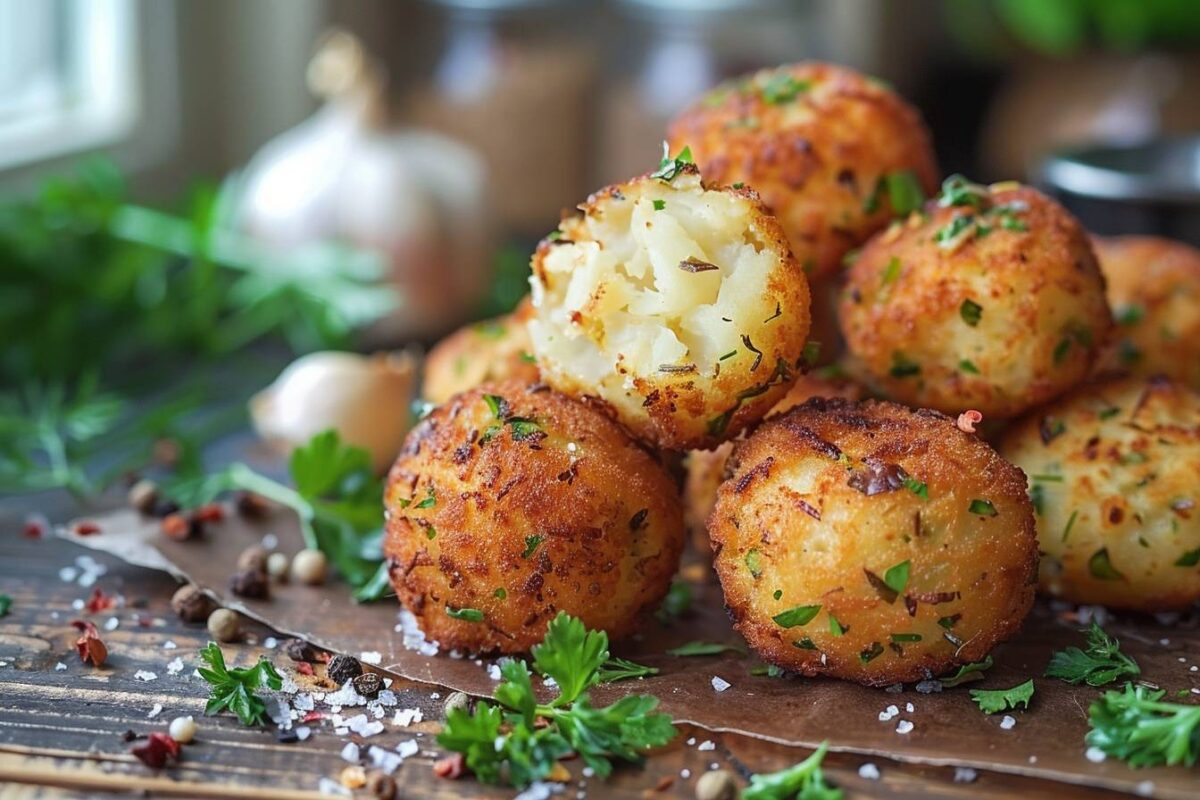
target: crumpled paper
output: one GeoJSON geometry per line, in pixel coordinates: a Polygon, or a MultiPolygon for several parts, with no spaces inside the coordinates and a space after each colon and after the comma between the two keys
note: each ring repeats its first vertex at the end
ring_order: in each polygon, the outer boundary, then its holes
{"type": "MultiPolygon", "coordinates": [[[[693,640],[743,644],[725,616],[719,585],[710,577],[694,584],[692,611],[667,627],[651,620],[641,636],[613,647],[616,654],[660,669],[658,676],[596,687],[593,698],[602,704],[630,692],[654,694],[674,720],[781,743],[813,747],[828,738],[831,749],[916,763],[959,766],[1029,775],[1077,784],[1168,798],[1196,798],[1199,785],[1196,770],[1182,767],[1133,770],[1114,758],[1095,764],[1085,757],[1088,706],[1102,691],[1041,677],[1053,651],[1072,644],[1083,646],[1079,621],[1039,603],[1018,638],[994,650],[995,666],[970,688],[1005,689],[1034,676],[1037,690],[1029,711],[1012,711],[1016,725],[1003,729],[1004,714],[983,715],[963,686],[925,695],[908,686],[902,691],[871,689],[831,679],[754,676],[750,671],[762,665],[753,656],[737,652],[701,657],[673,657],[664,651],[693,640]]],[[[421,648],[401,630],[399,607],[393,600],[356,606],[345,586],[272,585],[272,598],[262,601],[235,597],[226,588],[239,552],[273,534],[281,551],[293,554],[303,546],[294,516],[282,509],[264,522],[250,522],[230,513],[222,523],[210,525],[203,539],[178,543],[160,534],[158,521],[124,510],[89,519],[100,526],[100,533],[78,537],[69,526],[60,533],[75,542],[196,583],[223,604],[289,635],[303,638],[332,651],[353,654],[405,678],[437,684],[478,696],[489,696],[496,684],[487,671],[491,662],[421,648]]],[[[1191,616],[1169,625],[1150,616],[1109,620],[1105,627],[1142,666],[1143,677],[1169,692],[1200,687],[1200,672],[1190,671],[1200,660],[1200,630],[1191,616]]]]}

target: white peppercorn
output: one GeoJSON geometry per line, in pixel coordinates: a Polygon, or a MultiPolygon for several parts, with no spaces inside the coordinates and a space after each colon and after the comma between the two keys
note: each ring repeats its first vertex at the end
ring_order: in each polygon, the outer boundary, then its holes
{"type": "Polygon", "coordinates": [[[221,642],[229,643],[237,640],[240,634],[240,621],[236,613],[228,609],[220,608],[212,612],[208,618],[207,623],[208,630],[213,637],[221,642]]]}

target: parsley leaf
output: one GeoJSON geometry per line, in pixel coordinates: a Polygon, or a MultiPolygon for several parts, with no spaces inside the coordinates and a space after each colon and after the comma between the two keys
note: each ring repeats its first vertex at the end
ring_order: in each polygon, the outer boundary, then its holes
{"type": "Polygon", "coordinates": [[[1019,706],[1027,708],[1035,690],[1033,679],[1029,680],[1009,689],[999,690],[970,690],[971,697],[985,714],[994,714],[1004,710],[1015,709],[1019,706]]]}
{"type": "Polygon", "coordinates": [[[214,715],[225,709],[235,714],[244,726],[252,726],[264,723],[266,715],[265,702],[255,694],[256,690],[266,688],[278,691],[282,686],[282,678],[270,662],[262,657],[254,667],[228,669],[225,664],[222,651],[216,643],[210,642],[200,653],[201,660],[208,666],[198,668],[199,675],[211,686],[210,697],[205,709],[206,715],[214,715]]]}
{"type": "Polygon", "coordinates": [[[12,603],[12,598],[9,596],[4,594],[0,594],[0,618],[7,616],[10,610],[12,603]]]}
{"type": "Polygon", "coordinates": [[[984,660],[963,665],[951,676],[938,679],[944,688],[951,688],[967,682],[979,680],[985,676],[981,674],[992,667],[994,661],[989,654],[984,660]]]}
{"type": "Polygon", "coordinates": [[[661,624],[668,625],[675,619],[687,612],[690,608],[693,594],[691,585],[684,580],[674,580],[671,585],[659,608],[654,615],[661,624]]]}
{"type": "Polygon", "coordinates": [[[663,155],[658,168],[649,176],[669,183],[683,170],[684,166],[694,164],[694,160],[690,148],[686,145],[673,159],[670,155],[669,145],[665,140],[663,144],[663,155]]]}
{"type": "Polygon", "coordinates": [[[1085,632],[1087,644],[1083,651],[1074,646],[1054,653],[1045,673],[1046,677],[1057,678],[1071,684],[1085,683],[1091,686],[1101,686],[1125,677],[1137,677],[1140,673],[1140,668],[1134,660],[1120,651],[1119,641],[1109,636],[1100,626],[1093,622],[1085,632]]]}
{"type": "Polygon", "coordinates": [[[788,609],[772,617],[773,621],[781,627],[786,628],[796,627],[805,625],[809,622],[820,612],[821,604],[798,606],[788,609]]]}
{"type": "Polygon", "coordinates": [[[745,653],[745,649],[739,645],[715,642],[697,641],[692,641],[678,647],[667,650],[668,654],[678,657],[703,656],[718,655],[728,651],[733,652],[745,653]]]}
{"type": "Polygon", "coordinates": [[[793,766],[777,772],[764,775],[756,774],[751,777],[750,784],[742,793],[742,800],[791,800],[796,797],[800,800],[842,800],[844,792],[826,783],[821,768],[821,764],[828,748],[828,741],[825,741],[805,760],[793,766]]]}
{"type": "Polygon", "coordinates": [[[620,657],[611,657],[604,664],[598,672],[598,683],[610,683],[625,680],[656,675],[661,671],[657,668],[642,665],[620,657]]]}
{"type": "Polygon", "coordinates": [[[911,565],[908,559],[893,566],[886,571],[883,577],[883,582],[893,591],[898,595],[902,594],[906,588],[909,578],[911,565]]]}
{"type": "Polygon", "coordinates": [[[588,688],[598,682],[597,672],[609,658],[607,635],[601,631],[589,631],[579,619],[560,612],[549,624],[542,642],[531,649],[535,667],[539,673],[551,677],[558,685],[561,694],[554,704],[558,705],[572,703],[588,688]]]}
{"type": "Polygon", "coordinates": [[[645,750],[668,743],[677,734],[667,715],[655,712],[657,698],[632,694],[604,708],[593,708],[585,691],[603,679],[603,670],[611,666],[627,671],[639,665],[609,657],[607,635],[601,631],[588,631],[581,621],[561,612],[549,625],[542,643],[532,649],[536,670],[556,681],[560,694],[548,704],[538,703],[533,693],[528,666],[524,661],[509,661],[501,666],[502,681],[493,694],[496,704],[479,703],[472,714],[462,709],[452,709],[437,740],[443,748],[463,754],[467,765],[481,781],[524,787],[547,776],[559,760],[574,752],[602,778],[610,775],[614,758],[639,763],[645,750]]]}
{"type": "Polygon", "coordinates": [[[1091,729],[1086,736],[1086,743],[1135,767],[1159,765],[1194,765],[1200,757],[1200,705],[1189,705],[1162,701],[1165,690],[1154,691],[1144,686],[1126,683],[1123,691],[1109,690],[1089,707],[1089,724],[1091,729]]]}

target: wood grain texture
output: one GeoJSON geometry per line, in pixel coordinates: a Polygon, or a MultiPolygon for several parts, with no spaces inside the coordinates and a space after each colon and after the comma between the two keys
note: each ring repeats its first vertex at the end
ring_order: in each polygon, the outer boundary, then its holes
{"type": "MultiPolygon", "coordinates": [[[[336,777],[346,765],[339,754],[347,739],[317,725],[310,740],[291,744],[279,743],[271,730],[242,728],[232,716],[201,717],[207,692],[201,679],[190,676],[199,650],[210,638],[202,626],[184,624],[170,613],[168,601],[177,584],[169,577],[55,540],[30,541],[19,536],[19,521],[11,511],[0,513],[0,592],[13,597],[12,613],[0,620],[0,798],[91,796],[98,792],[147,792],[162,796],[315,798],[321,777],[336,777]],[[84,615],[71,606],[91,591],[60,579],[59,570],[85,554],[109,569],[95,584],[111,595],[124,595],[126,607],[93,615],[110,650],[109,662],[100,670],[82,664],[71,647],[76,634],[69,621],[84,615]],[[195,743],[185,747],[181,763],[155,774],[131,756],[121,733],[162,730],[179,714],[195,715],[201,728],[195,743]],[[166,664],[177,655],[187,665],[179,675],[167,675],[166,664]],[[158,677],[147,683],[133,677],[138,670],[154,671],[158,677]],[[115,631],[102,630],[110,616],[120,620],[115,631]],[[157,702],[164,710],[153,720],[146,716],[157,702]]],[[[752,772],[781,769],[805,757],[808,751],[731,734],[715,734],[682,725],[680,736],[641,767],[620,767],[610,781],[585,780],[581,787],[589,797],[640,798],[693,796],[696,777],[715,764],[746,779],[752,772]],[[697,744],[713,741],[714,749],[701,751],[697,744]]],[[[974,783],[955,783],[952,768],[897,763],[886,759],[831,753],[826,760],[827,774],[852,797],[935,798],[1042,796],[1061,798],[1106,797],[1110,794],[1038,779],[980,771],[974,783]],[[880,781],[859,778],[858,767],[869,760],[881,770],[880,781]]],[[[434,740],[446,688],[396,679],[401,707],[421,707],[429,721],[408,729],[389,728],[366,743],[389,747],[417,735],[422,749],[395,774],[402,798],[512,797],[512,789],[484,787],[469,779],[450,781],[435,778],[431,768],[437,749],[434,740]]],[[[283,668],[291,664],[281,653],[268,651],[262,644],[272,631],[248,622],[245,641],[223,647],[229,662],[250,665],[264,652],[283,668]]],[[[581,763],[568,763],[573,782],[581,781],[581,763]]]]}

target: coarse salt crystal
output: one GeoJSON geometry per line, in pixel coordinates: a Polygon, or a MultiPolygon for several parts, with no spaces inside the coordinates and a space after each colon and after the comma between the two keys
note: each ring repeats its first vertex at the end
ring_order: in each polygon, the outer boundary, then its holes
{"type": "Polygon", "coordinates": [[[698,751],[711,751],[715,750],[715,743],[710,740],[704,740],[697,748],[698,751]]]}
{"type": "Polygon", "coordinates": [[[55,666],[55,671],[64,671],[68,669],[67,665],[63,662],[58,662],[55,666]]]}
{"type": "Polygon", "coordinates": [[[559,793],[565,790],[565,784],[539,781],[536,781],[526,789],[514,797],[514,800],[546,800],[551,796],[559,793]]]}
{"type": "Polygon", "coordinates": [[[680,777],[685,780],[691,778],[691,772],[688,768],[684,768],[680,770],[680,777]]]}
{"type": "Polygon", "coordinates": [[[171,675],[178,675],[184,668],[184,661],[179,657],[177,657],[167,664],[167,672],[171,675]]]}
{"type": "Polygon", "coordinates": [[[697,743],[695,737],[690,737],[686,740],[686,744],[689,746],[693,746],[697,743]]]}
{"type": "Polygon", "coordinates": [[[152,719],[158,716],[163,710],[163,705],[160,703],[155,703],[154,705],[147,715],[147,718],[152,719]]]}
{"type": "Polygon", "coordinates": [[[299,741],[304,741],[308,739],[311,734],[311,729],[307,726],[300,726],[294,729],[299,741]]]}
{"type": "Polygon", "coordinates": [[[863,764],[859,767],[858,774],[861,778],[868,780],[875,781],[879,780],[881,776],[880,771],[875,764],[869,762],[863,764]]]}
{"type": "Polygon", "coordinates": [[[156,680],[158,676],[154,672],[143,670],[139,670],[134,674],[134,679],[146,682],[150,682],[156,680]]]}
{"type": "Polygon", "coordinates": [[[898,724],[896,730],[897,734],[905,735],[909,733],[914,729],[914,725],[911,721],[905,720],[901,720],[898,724]]]}
{"type": "Polygon", "coordinates": [[[886,709],[880,712],[878,716],[879,721],[887,722],[899,715],[900,712],[898,707],[894,705],[889,705],[886,709]]]}
{"type": "Polygon", "coordinates": [[[1146,780],[1138,783],[1135,787],[1135,793],[1140,796],[1148,797],[1153,796],[1155,789],[1155,785],[1152,781],[1146,780]]]}
{"type": "Polygon", "coordinates": [[[78,574],[78,570],[70,566],[64,567],[59,570],[58,574],[61,581],[69,583],[74,582],[78,574]]]}
{"type": "Polygon", "coordinates": [[[318,782],[318,792],[323,795],[340,796],[348,797],[352,795],[351,790],[342,786],[339,782],[327,777],[321,777],[318,782]]]}
{"type": "Polygon", "coordinates": [[[357,763],[360,758],[360,749],[358,745],[352,742],[348,742],[343,748],[340,755],[343,760],[352,763],[357,763]]]}
{"type": "Polygon", "coordinates": [[[1000,728],[1004,730],[1011,730],[1016,724],[1016,719],[1010,715],[1005,715],[1000,722],[1000,728]]]}
{"type": "Polygon", "coordinates": [[[172,640],[168,640],[163,643],[163,649],[172,650],[177,649],[178,645],[172,640]]]}
{"type": "Polygon", "coordinates": [[[261,544],[264,549],[269,550],[274,550],[278,545],[278,537],[273,533],[267,533],[262,537],[261,544]]]}
{"type": "Polygon", "coordinates": [[[725,680],[719,676],[713,676],[711,682],[713,689],[718,692],[723,692],[730,688],[732,684],[725,680]]]}
{"type": "Polygon", "coordinates": [[[910,702],[906,704],[906,711],[910,713],[914,712],[915,708],[913,703],[910,702]]]}
{"type": "Polygon", "coordinates": [[[391,724],[402,727],[408,727],[414,723],[423,721],[423,712],[418,708],[397,709],[391,724]]]}
{"type": "Polygon", "coordinates": [[[275,649],[278,645],[278,640],[274,637],[269,636],[265,638],[263,644],[265,648],[270,649],[275,649]]]}
{"type": "Polygon", "coordinates": [[[955,767],[954,782],[959,783],[971,783],[975,781],[977,777],[977,773],[974,769],[966,767],[955,767]]]}
{"type": "Polygon", "coordinates": [[[368,651],[360,654],[360,660],[365,663],[373,665],[377,665],[381,663],[382,657],[380,653],[376,651],[368,651]]]}
{"type": "Polygon", "coordinates": [[[419,745],[416,739],[411,739],[400,742],[395,749],[402,758],[406,758],[415,755],[419,752],[419,745]]]}
{"type": "Polygon", "coordinates": [[[104,624],[104,630],[108,631],[112,631],[116,630],[119,626],[120,622],[118,618],[114,617],[110,617],[104,624]]]}
{"type": "Polygon", "coordinates": [[[1092,747],[1088,747],[1084,754],[1087,760],[1093,763],[1100,763],[1106,760],[1106,753],[1099,748],[1094,746],[1092,747]]]}

